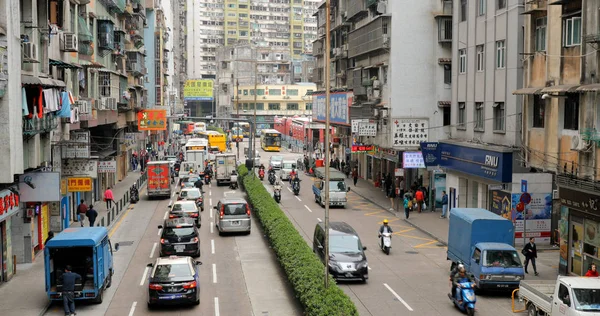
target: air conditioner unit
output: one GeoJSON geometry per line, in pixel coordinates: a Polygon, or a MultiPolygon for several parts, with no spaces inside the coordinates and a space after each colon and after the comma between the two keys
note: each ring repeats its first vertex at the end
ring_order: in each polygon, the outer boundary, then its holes
{"type": "Polygon", "coordinates": [[[62,51],[71,52],[77,52],[78,50],[78,41],[77,36],[76,34],[68,33],[62,33],[61,35],[60,44],[60,48],[62,51]]]}
{"type": "Polygon", "coordinates": [[[106,100],[107,98],[102,97],[99,101],[97,109],[100,110],[106,110],[107,100],[106,100]]]}
{"type": "Polygon", "coordinates": [[[29,42],[27,42],[22,44],[22,56],[23,62],[35,63],[39,63],[38,56],[38,52],[37,45],[33,43],[29,42]]]}
{"type": "Polygon", "coordinates": [[[92,109],[91,101],[85,100],[76,100],[74,106],[77,107],[79,109],[79,113],[82,114],[90,114],[92,109]]]}
{"type": "Polygon", "coordinates": [[[582,151],[589,147],[589,145],[587,141],[583,140],[581,140],[579,136],[575,135],[576,136],[572,136],[571,141],[571,150],[580,151],[582,151]]]}
{"type": "Polygon", "coordinates": [[[106,100],[105,109],[110,110],[117,110],[117,100],[118,99],[110,97],[112,98],[106,98],[106,100]]]}
{"type": "Polygon", "coordinates": [[[78,123],[80,120],[79,115],[80,113],[78,108],[73,108],[71,111],[71,119],[70,123],[78,123]]]}
{"type": "Polygon", "coordinates": [[[382,37],[383,42],[383,46],[388,47],[389,47],[390,43],[389,42],[389,38],[388,34],[383,34],[382,37]]]}
{"type": "Polygon", "coordinates": [[[559,190],[553,190],[552,193],[552,198],[553,200],[557,200],[559,198],[558,191],[559,190]]]}

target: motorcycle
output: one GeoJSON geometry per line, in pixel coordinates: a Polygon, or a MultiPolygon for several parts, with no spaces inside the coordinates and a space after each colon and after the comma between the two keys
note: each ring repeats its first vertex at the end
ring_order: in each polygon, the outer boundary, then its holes
{"type": "Polygon", "coordinates": [[[269,171],[268,180],[271,185],[275,185],[274,184],[276,180],[276,177],[274,172],[270,172],[269,171]]]}
{"type": "Polygon", "coordinates": [[[448,295],[456,307],[463,312],[465,312],[469,316],[473,316],[475,313],[475,307],[476,297],[474,292],[473,283],[467,282],[461,282],[455,291],[454,296],[448,295]]]}
{"type": "Polygon", "coordinates": [[[237,175],[232,175],[230,178],[230,183],[229,188],[234,190],[238,188],[238,184],[237,175]]]}
{"type": "Polygon", "coordinates": [[[211,178],[209,174],[205,174],[204,181],[206,185],[210,184],[211,180],[211,178]]]}
{"type": "Polygon", "coordinates": [[[389,255],[390,250],[391,246],[391,238],[392,234],[388,232],[387,232],[380,234],[379,242],[379,246],[383,252],[387,255],[389,255]],[[383,244],[382,242],[383,239],[383,244]]]}
{"type": "Polygon", "coordinates": [[[281,199],[281,189],[279,188],[274,188],[274,201],[275,199],[276,203],[280,203],[281,199]]]}
{"type": "Polygon", "coordinates": [[[134,204],[138,202],[139,200],[139,193],[137,189],[132,189],[134,188],[130,189],[130,203],[134,204]]]}
{"type": "Polygon", "coordinates": [[[299,195],[300,189],[300,180],[297,180],[292,182],[292,189],[295,196],[299,195]]]}
{"type": "Polygon", "coordinates": [[[264,171],[265,170],[261,169],[259,171],[259,177],[262,182],[264,178],[265,173],[264,175],[264,171]]]}

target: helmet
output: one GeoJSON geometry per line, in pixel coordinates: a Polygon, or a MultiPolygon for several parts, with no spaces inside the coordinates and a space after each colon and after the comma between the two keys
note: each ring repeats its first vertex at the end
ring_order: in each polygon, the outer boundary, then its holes
{"type": "Polygon", "coordinates": [[[458,267],[458,271],[463,272],[465,271],[465,268],[463,264],[459,264],[458,267]]]}
{"type": "Polygon", "coordinates": [[[389,223],[388,219],[384,219],[383,222],[383,224],[388,224],[389,223]]]}

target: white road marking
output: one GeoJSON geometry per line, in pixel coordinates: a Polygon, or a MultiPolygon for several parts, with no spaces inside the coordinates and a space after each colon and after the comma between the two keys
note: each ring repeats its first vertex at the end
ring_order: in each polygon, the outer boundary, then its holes
{"type": "Polygon", "coordinates": [[[210,218],[213,218],[213,213],[214,212],[210,211],[209,210],[210,218]]]}
{"type": "Polygon", "coordinates": [[[159,235],[157,236],[161,236],[163,229],[161,229],[163,228],[159,229],[157,234],[159,235]]]}
{"type": "Polygon", "coordinates": [[[217,279],[216,264],[212,264],[213,283],[217,283],[217,279]]]}
{"type": "Polygon", "coordinates": [[[215,254],[215,246],[214,239],[211,239],[211,253],[214,254],[215,254]]]}
{"type": "Polygon", "coordinates": [[[287,188],[289,192],[293,192],[292,191],[289,187],[285,187],[287,188]]]}
{"type": "Polygon", "coordinates": [[[136,305],[137,307],[137,303],[135,300],[132,304],[132,305],[129,312],[128,316],[133,316],[135,311],[136,305]]]}
{"type": "Polygon", "coordinates": [[[316,219],[320,222],[321,222],[323,221],[319,218],[316,219]]]}
{"type": "Polygon", "coordinates": [[[214,300],[214,308],[215,312],[214,315],[216,316],[220,316],[219,306],[219,302],[218,297],[215,297],[214,300]]]}
{"type": "Polygon", "coordinates": [[[215,232],[213,230],[214,224],[214,222],[211,222],[210,225],[210,232],[211,234],[215,232]]]}
{"type": "Polygon", "coordinates": [[[144,270],[144,272],[139,285],[142,286],[143,286],[146,280],[148,273],[150,267],[146,267],[144,270]]]}
{"type": "Polygon", "coordinates": [[[175,197],[176,193],[177,192],[173,192],[172,197],[175,197]]]}
{"type": "Polygon", "coordinates": [[[299,201],[301,201],[301,199],[297,196],[294,197],[299,201]]]}
{"type": "Polygon", "coordinates": [[[166,211],[163,217],[163,220],[166,219],[169,213],[169,211],[166,211]]]}
{"type": "Polygon", "coordinates": [[[312,213],[312,210],[306,205],[303,206],[308,210],[308,211],[312,213]]]}
{"type": "Polygon", "coordinates": [[[153,258],[155,250],[156,250],[157,245],[156,241],[153,245],[149,258],[153,258]]]}
{"type": "Polygon", "coordinates": [[[212,190],[209,191],[209,196],[212,196],[212,190]]]}
{"type": "Polygon", "coordinates": [[[372,269],[369,265],[368,270],[372,270],[372,269]]]}
{"type": "Polygon", "coordinates": [[[212,205],[212,198],[209,198],[209,203],[212,208],[213,203],[212,205]]]}
{"type": "Polygon", "coordinates": [[[228,194],[234,194],[237,192],[235,191],[227,191],[223,193],[224,197],[227,197],[228,194]]]}
{"type": "Polygon", "coordinates": [[[415,311],[396,293],[391,287],[387,286],[389,285],[385,283],[383,284],[396,298],[397,299],[410,311],[415,311]]]}

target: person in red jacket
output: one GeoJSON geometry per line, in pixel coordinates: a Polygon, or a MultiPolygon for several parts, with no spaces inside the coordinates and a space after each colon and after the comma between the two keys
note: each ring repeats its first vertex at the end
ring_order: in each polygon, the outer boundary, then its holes
{"type": "Polygon", "coordinates": [[[596,264],[592,263],[589,269],[585,275],[587,277],[599,277],[599,274],[597,270],[596,264]]]}
{"type": "Polygon", "coordinates": [[[424,199],[424,195],[422,190],[417,190],[415,194],[415,198],[417,201],[417,208],[419,213],[421,213],[422,209],[422,207],[424,199]]]}

